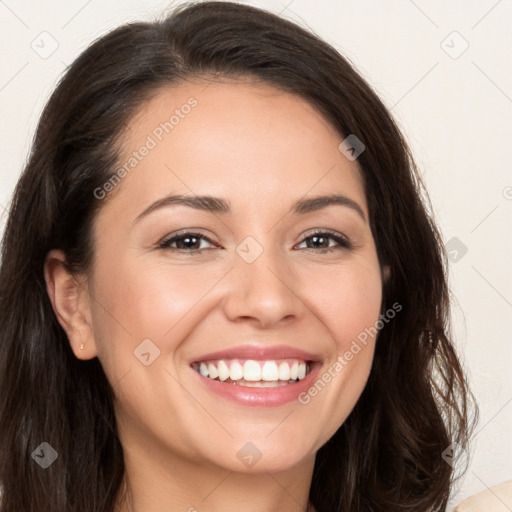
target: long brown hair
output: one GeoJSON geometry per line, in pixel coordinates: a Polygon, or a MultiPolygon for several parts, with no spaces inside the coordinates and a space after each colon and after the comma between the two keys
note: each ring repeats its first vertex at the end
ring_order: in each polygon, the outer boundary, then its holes
{"type": "Polygon", "coordinates": [[[107,199],[96,198],[94,192],[115,173],[124,128],[140,106],[156,92],[187,79],[207,77],[254,78],[306,99],[345,137],[352,133],[367,146],[359,159],[379,262],[392,271],[383,288],[383,309],[398,301],[402,311],[380,331],[369,381],[349,418],[318,452],[309,497],[318,512],[402,510],[407,511],[445,510],[455,475],[446,450],[465,451],[478,413],[451,338],[446,256],[440,233],[427,205],[430,200],[405,140],[384,105],[350,63],[327,43],[293,23],[258,8],[227,2],[182,4],[163,20],[125,24],[100,38],[78,57],[57,85],[40,118],[29,159],[16,186],[3,238],[0,284],[0,483],[3,489],[1,512],[112,512],[124,473],[123,451],[118,436],[113,406],[114,392],[97,358],[84,362],[75,357],[53,311],[46,291],[43,270],[47,252],[55,248],[65,251],[70,271],[86,272],[94,262],[90,231],[97,212],[107,199]],[[45,441],[59,456],[46,470],[35,463],[33,453],[45,441]]]}

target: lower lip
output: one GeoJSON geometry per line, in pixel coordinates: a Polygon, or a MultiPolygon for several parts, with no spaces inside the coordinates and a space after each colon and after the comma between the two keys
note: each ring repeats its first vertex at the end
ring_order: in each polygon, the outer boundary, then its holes
{"type": "Polygon", "coordinates": [[[265,388],[247,387],[229,383],[225,383],[204,377],[199,373],[193,369],[192,370],[206,387],[212,392],[224,398],[245,406],[274,407],[279,406],[298,399],[299,395],[305,392],[310,388],[318,373],[321,365],[318,363],[313,363],[310,371],[305,378],[295,383],[274,387],[265,388]]]}

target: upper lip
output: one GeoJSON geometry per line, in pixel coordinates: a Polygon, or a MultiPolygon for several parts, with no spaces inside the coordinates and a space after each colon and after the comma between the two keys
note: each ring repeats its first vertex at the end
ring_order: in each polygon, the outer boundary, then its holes
{"type": "Polygon", "coordinates": [[[211,360],[230,359],[274,360],[283,359],[301,359],[305,361],[319,361],[318,357],[306,351],[285,345],[267,346],[246,344],[206,354],[194,360],[193,362],[198,362],[211,360]]]}

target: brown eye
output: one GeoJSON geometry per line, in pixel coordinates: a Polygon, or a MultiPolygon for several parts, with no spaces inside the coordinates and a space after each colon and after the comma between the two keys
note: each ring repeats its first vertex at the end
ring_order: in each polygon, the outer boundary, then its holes
{"type": "Polygon", "coordinates": [[[301,243],[307,242],[307,249],[318,249],[314,252],[320,252],[320,253],[343,249],[350,249],[352,244],[342,235],[334,232],[326,231],[317,231],[304,238],[301,243]],[[329,240],[334,240],[337,245],[329,245],[329,240]]]}
{"type": "Polygon", "coordinates": [[[206,248],[201,247],[201,241],[206,241],[211,244],[213,243],[205,236],[194,232],[185,232],[165,240],[159,244],[159,248],[168,249],[191,253],[195,253],[200,252],[206,248]],[[172,247],[173,243],[177,246],[172,247]]]}

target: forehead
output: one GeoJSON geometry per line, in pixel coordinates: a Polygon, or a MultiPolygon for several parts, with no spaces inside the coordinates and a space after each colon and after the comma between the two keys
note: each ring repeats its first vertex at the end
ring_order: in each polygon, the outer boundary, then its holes
{"type": "Polygon", "coordinates": [[[333,188],[351,194],[366,209],[361,174],[356,162],[350,161],[337,149],[343,138],[315,108],[302,98],[259,82],[224,80],[220,82],[192,82],[162,89],[140,107],[136,115],[132,117],[122,138],[122,148],[119,164],[127,170],[120,186],[127,190],[122,194],[140,207],[157,193],[173,192],[214,195],[228,197],[232,203],[239,198],[249,209],[248,198],[257,198],[259,207],[290,195],[294,199],[312,193],[331,192],[333,188]]]}

